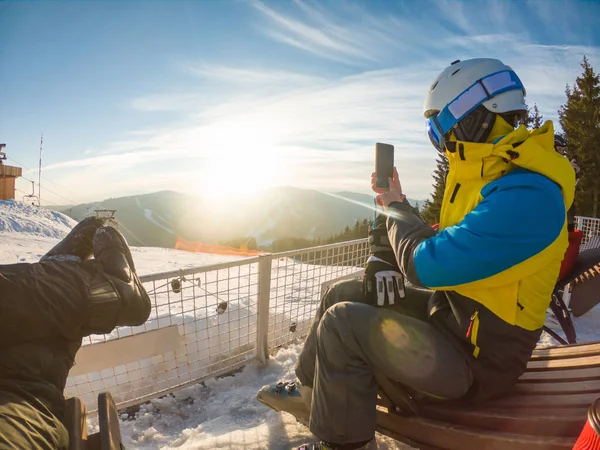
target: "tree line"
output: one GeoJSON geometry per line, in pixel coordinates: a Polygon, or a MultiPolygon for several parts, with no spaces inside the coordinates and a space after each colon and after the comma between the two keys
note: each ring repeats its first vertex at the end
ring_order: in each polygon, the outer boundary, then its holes
{"type": "Polygon", "coordinates": [[[260,250],[275,253],[313,247],[323,245],[348,241],[367,237],[369,228],[373,220],[366,218],[364,219],[357,219],[352,226],[347,226],[340,232],[325,238],[313,238],[315,239],[292,237],[288,237],[276,239],[267,245],[259,245],[254,237],[243,237],[220,241],[219,245],[229,246],[236,248],[246,248],[249,250],[260,250]]]}
{"type": "MultiPolygon", "coordinates": [[[[567,152],[567,158],[575,160],[581,169],[580,180],[577,186],[575,196],[575,207],[578,215],[598,218],[600,195],[600,74],[596,73],[585,55],[581,64],[583,70],[572,85],[567,84],[565,90],[565,102],[558,111],[560,125],[562,129],[562,134],[568,143],[567,152]]],[[[421,215],[425,221],[432,225],[439,222],[442,200],[444,193],[446,176],[448,171],[448,161],[445,155],[440,153],[437,158],[436,165],[433,175],[433,191],[430,198],[426,201],[421,215]]],[[[533,108],[528,108],[526,113],[520,123],[530,129],[540,128],[543,124],[543,117],[536,102],[535,102],[533,108]]]]}

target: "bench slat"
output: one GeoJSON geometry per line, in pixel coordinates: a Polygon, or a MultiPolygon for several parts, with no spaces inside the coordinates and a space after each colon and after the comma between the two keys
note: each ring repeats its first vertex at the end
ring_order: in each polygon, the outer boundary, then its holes
{"type": "Polygon", "coordinates": [[[415,445],[424,444],[432,448],[443,450],[457,450],[474,449],[497,450],[571,450],[576,439],[572,438],[550,437],[537,437],[503,433],[499,433],[481,430],[472,430],[462,426],[445,424],[437,421],[423,418],[408,418],[388,413],[378,410],[377,415],[378,431],[395,439],[415,445]]]}
{"type": "Polygon", "coordinates": [[[526,372],[519,378],[518,383],[526,382],[553,381],[577,381],[598,379],[600,376],[600,368],[575,368],[573,369],[537,371],[526,372]]]}
{"type": "Polygon", "coordinates": [[[558,369],[573,368],[595,367],[600,368],[600,356],[588,356],[584,357],[559,359],[535,360],[531,361],[527,364],[527,371],[534,371],[558,369]]]}
{"type": "Polygon", "coordinates": [[[584,407],[562,408],[551,409],[546,406],[521,408],[515,408],[510,406],[496,405],[489,405],[486,403],[479,405],[473,405],[469,410],[476,412],[498,414],[506,414],[517,417],[528,417],[532,416],[539,417],[553,416],[568,417],[579,417],[586,418],[589,406],[584,407]]]}
{"type": "Polygon", "coordinates": [[[78,397],[72,397],[65,400],[65,423],[69,436],[69,445],[68,450],[86,450],[87,432],[86,408],[83,402],[78,397]]]}
{"type": "Polygon", "coordinates": [[[439,421],[471,428],[517,434],[527,434],[535,436],[570,437],[578,436],[586,420],[586,409],[576,409],[575,414],[563,415],[556,415],[553,411],[541,410],[533,413],[524,411],[516,414],[514,410],[510,411],[486,410],[456,409],[433,406],[422,408],[422,414],[428,418],[439,421]]]}
{"type": "Polygon", "coordinates": [[[588,407],[599,397],[598,393],[590,393],[586,394],[556,395],[514,395],[494,400],[489,401],[490,406],[508,406],[516,408],[541,407],[554,408],[569,408],[578,407],[576,408],[588,407]]]}
{"type": "Polygon", "coordinates": [[[108,392],[101,392],[98,397],[98,416],[100,440],[102,450],[120,450],[123,448],[122,443],[122,437],[120,429],[120,423],[117,409],[111,394],[108,392]]]}
{"type": "Polygon", "coordinates": [[[554,359],[559,358],[582,357],[600,355],[600,342],[594,343],[574,344],[566,346],[554,347],[535,349],[532,355],[532,360],[554,359]]]}
{"type": "Polygon", "coordinates": [[[545,382],[531,383],[518,383],[515,387],[515,392],[519,394],[537,394],[541,393],[554,395],[561,394],[565,395],[570,394],[597,393],[600,398],[600,379],[596,380],[569,382],[555,382],[549,383],[545,382]]]}

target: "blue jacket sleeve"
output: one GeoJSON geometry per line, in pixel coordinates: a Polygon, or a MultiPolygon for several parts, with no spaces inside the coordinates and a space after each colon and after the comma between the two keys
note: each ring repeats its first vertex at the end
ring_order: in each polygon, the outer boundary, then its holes
{"type": "Polygon", "coordinates": [[[482,190],[483,200],[457,225],[447,228],[435,236],[425,239],[405,239],[401,230],[407,228],[397,219],[388,219],[388,232],[390,240],[397,250],[396,254],[407,278],[414,284],[431,288],[442,287],[449,288],[490,277],[526,260],[540,252],[552,243],[559,236],[565,221],[565,207],[560,188],[550,180],[537,174],[531,174],[526,183],[517,177],[508,177],[500,182],[492,182],[482,190]]]}

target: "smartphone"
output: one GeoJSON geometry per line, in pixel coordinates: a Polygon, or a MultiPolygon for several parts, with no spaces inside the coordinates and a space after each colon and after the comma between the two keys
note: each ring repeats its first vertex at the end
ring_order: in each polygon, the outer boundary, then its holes
{"type": "Polygon", "coordinates": [[[381,143],[376,143],[375,168],[377,178],[376,187],[389,189],[388,178],[393,178],[394,156],[394,146],[389,144],[381,143]]]}

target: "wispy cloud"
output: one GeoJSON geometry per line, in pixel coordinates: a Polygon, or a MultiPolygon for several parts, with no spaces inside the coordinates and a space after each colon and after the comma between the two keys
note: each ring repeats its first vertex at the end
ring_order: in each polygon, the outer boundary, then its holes
{"type": "Polygon", "coordinates": [[[230,100],[234,99],[237,107],[248,101],[254,102],[267,99],[276,94],[292,91],[300,88],[321,85],[329,81],[326,77],[289,71],[273,69],[269,67],[238,67],[219,64],[195,63],[187,62],[181,65],[182,69],[198,77],[201,81],[201,88],[190,91],[142,95],[131,100],[130,106],[137,110],[148,112],[170,112],[174,111],[198,113],[207,109],[225,109],[232,104],[230,100]]]}
{"type": "Polygon", "coordinates": [[[199,78],[198,87],[184,91],[141,96],[132,100],[130,106],[141,111],[180,111],[184,117],[161,128],[137,129],[122,140],[109,143],[94,157],[60,162],[44,169],[60,174],[81,187],[81,195],[90,195],[102,185],[105,192],[141,192],[175,187],[180,190],[205,189],[218,177],[241,188],[259,179],[272,184],[283,184],[316,189],[369,192],[368,182],[373,165],[373,148],[376,141],[390,142],[396,146],[396,160],[405,189],[412,198],[426,198],[429,194],[436,154],[425,133],[422,115],[424,95],[431,80],[452,60],[474,57],[497,57],[513,67],[527,86],[529,104],[536,102],[545,116],[552,119],[564,98],[564,84],[573,81],[580,71],[579,63],[583,54],[589,55],[593,64],[600,63],[600,50],[598,46],[541,44],[530,39],[530,32],[522,30],[519,20],[513,20],[511,7],[495,1],[489,8],[502,16],[478,20],[483,14],[456,2],[440,2],[444,20],[417,13],[409,7],[381,17],[359,5],[341,3],[334,12],[319,4],[298,0],[293,11],[279,12],[280,2],[271,7],[257,0],[250,4],[270,26],[261,25],[261,31],[277,41],[329,60],[357,63],[352,75],[336,75],[325,70],[315,73],[296,66],[282,71],[279,64],[238,65],[231,62],[186,62],[182,67],[199,78]]]}
{"type": "Polygon", "coordinates": [[[135,98],[131,102],[132,107],[137,110],[149,112],[164,111],[179,111],[192,109],[201,99],[201,95],[190,95],[190,93],[170,93],[166,94],[150,94],[135,98]]]}
{"type": "Polygon", "coordinates": [[[187,64],[186,67],[193,73],[203,78],[220,83],[247,84],[267,84],[304,85],[308,85],[324,81],[325,77],[317,76],[307,75],[294,72],[278,70],[273,70],[269,68],[244,68],[219,65],[200,64],[200,65],[187,64]]]}
{"type": "MultiPolygon", "coordinates": [[[[374,33],[363,27],[357,27],[355,23],[348,22],[344,23],[331,14],[313,4],[300,0],[294,2],[304,15],[304,19],[279,12],[259,0],[255,0],[250,4],[268,19],[272,27],[262,27],[261,31],[268,36],[281,42],[329,59],[336,61],[350,62],[357,59],[365,61],[373,61],[377,60],[374,52],[375,48],[370,45],[374,35],[381,39],[382,36],[376,29],[374,33]]],[[[390,37],[387,43],[391,43],[390,37]]]]}
{"type": "Polygon", "coordinates": [[[472,22],[468,16],[466,10],[472,6],[465,2],[450,0],[438,0],[436,4],[440,11],[442,16],[451,23],[464,34],[471,34],[477,24],[472,22]]]}
{"type": "Polygon", "coordinates": [[[136,133],[127,140],[111,144],[105,150],[105,155],[62,162],[47,167],[46,172],[65,171],[81,180],[86,176],[96,178],[95,172],[111,178],[109,185],[114,186],[130,183],[130,179],[140,179],[140,186],[148,184],[140,178],[155,178],[150,174],[167,165],[177,168],[170,180],[182,189],[187,186],[193,189],[202,178],[212,176],[210,172],[234,165],[250,165],[249,170],[236,182],[247,183],[251,177],[272,176],[260,170],[263,165],[268,171],[270,163],[277,159],[281,172],[278,183],[310,188],[366,191],[373,164],[373,144],[379,140],[396,142],[398,160],[403,163],[400,169],[403,176],[416,178],[413,187],[415,196],[426,196],[430,182],[429,175],[433,167],[433,152],[424,138],[420,107],[426,83],[421,74],[409,69],[391,69],[363,73],[309,86],[303,86],[266,98],[235,101],[212,108],[201,108],[193,114],[203,120],[155,133],[136,133]],[[216,155],[224,155],[217,168],[206,161],[216,155]],[[195,176],[183,177],[181,170],[188,174],[193,166],[195,176]]]}

